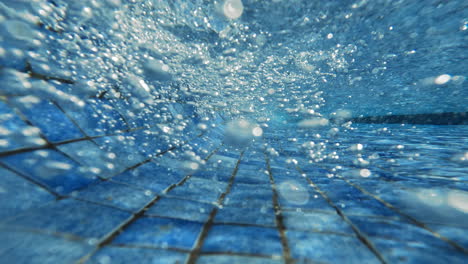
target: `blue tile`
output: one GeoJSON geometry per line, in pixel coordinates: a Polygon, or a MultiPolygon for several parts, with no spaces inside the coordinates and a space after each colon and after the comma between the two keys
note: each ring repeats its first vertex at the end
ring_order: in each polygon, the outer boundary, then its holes
{"type": "Polygon", "coordinates": [[[41,100],[39,103],[30,108],[24,107],[24,104],[19,103],[15,105],[21,110],[21,111],[35,126],[39,127],[47,139],[52,142],[58,142],[73,139],[80,138],[84,136],[80,131],[73,123],[59,108],[49,101],[41,100]]]}
{"type": "Polygon", "coordinates": [[[468,248],[468,236],[465,235],[468,231],[468,227],[464,226],[464,227],[437,225],[433,224],[428,226],[432,229],[430,230],[432,230],[453,241],[465,248],[468,248]]]}
{"type": "Polygon", "coordinates": [[[91,252],[93,247],[83,242],[69,240],[58,237],[42,234],[24,232],[9,230],[0,230],[0,237],[2,237],[2,243],[0,243],[0,263],[25,263],[31,264],[35,263],[39,264],[48,263],[74,263],[87,254],[91,252]]]}
{"type": "Polygon", "coordinates": [[[145,217],[139,219],[133,223],[118,236],[116,238],[113,242],[115,244],[138,245],[144,246],[167,247],[171,247],[189,250],[192,248],[202,228],[203,224],[195,222],[183,220],[158,218],[152,217],[151,218],[145,217]]]}
{"type": "Polygon", "coordinates": [[[120,116],[116,111],[112,109],[112,106],[108,104],[104,101],[97,101],[93,100],[88,100],[87,104],[81,109],[76,109],[76,107],[68,107],[70,106],[62,102],[60,105],[64,110],[79,126],[88,136],[97,136],[109,134],[113,133],[117,131],[126,129],[128,128],[123,120],[120,116]]]}
{"type": "Polygon", "coordinates": [[[57,146],[58,149],[70,157],[77,161],[86,166],[93,171],[102,178],[108,178],[114,176],[122,171],[126,168],[124,164],[119,161],[115,153],[108,151],[103,150],[95,144],[90,140],[85,140],[83,141],[75,142],[61,145],[57,146]]]}
{"type": "Polygon", "coordinates": [[[25,229],[38,229],[50,232],[69,233],[80,237],[97,239],[101,238],[119,226],[123,222],[132,215],[126,212],[111,208],[90,203],[70,199],[66,199],[50,203],[42,207],[36,208],[9,221],[4,225],[25,229]]]}
{"type": "Polygon", "coordinates": [[[381,216],[398,218],[399,214],[390,209],[376,199],[369,197],[369,199],[362,199],[358,198],[346,200],[334,201],[335,204],[340,207],[342,211],[349,215],[358,215],[377,216],[381,216]]]}
{"type": "Polygon", "coordinates": [[[163,167],[158,165],[153,162],[148,162],[132,170],[127,171],[112,178],[112,181],[124,183],[142,188],[148,189],[156,193],[162,193],[165,189],[171,185],[179,182],[184,176],[168,168],[163,167]]]}
{"type": "Polygon", "coordinates": [[[130,137],[132,137],[134,142],[137,142],[136,146],[139,152],[146,156],[147,155],[155,155],[163,152],[170,149],[168,142],[162,138],[159,128],[148,128],[146,129],[140,129],[126,133],[130,137]]]}
{"type": "Polygon", "coordinates": [[[113,206],[126,210],[133,211],[135,212],[142,208],[154,198],[155,194],[147,190],[133,188],[126,185],[107,181],[108,182],[101,182],[91,186],[79,192],[73,193],[73,197],[85,200],[113,206]]]}
{"type": "Polygon", "coordinates": [[[98,251],[90,260],[84,263],[95,264],[110,264],[108,263],[116,264],[139,263],[183,263],[187,257],[188,253],[182,253],[174,251],[157,249],[141,248],[131,248],[121,247],[107,246],[98,251]]]}
{"type": "Polygon", "coordinates": [[[262,185],[240,184],[241,183],[233,185],[230,192],[224,201],[224,205],[231,207],[261,208],[262,207],[273,207],[273,202],[272,197],[273,193],[269,185],[262,185]]]}
{"type": "Polygon", "coordinates": [[[227,207],[221,207],[218,211],[216,216],[214,220],[217,223],[231,223],[246,224],[261,225],[275,227],[275,213],[271,207],[249,208],[227,207]]]}
{"type": "Polygon", "coordinates": [[[267,255],[282,255],[282,248],[279,235],[277,229],[269,228],[247,226],[217,225],[213,225],[210,229],[202,247],[202,252],[222,252],[243,253],[267,255]]]}
{"type": "Polygon", "coordinates": [[[314,261],[336,263],[381,263],[372,252],[356,237],[352,237],[328,234],[311,233],[288,230],[286,234],[292,257],[296,259],[305,259],[314,261]]]}
{"type": "Polygon", "coordinates": [[[294,229],[306,231],[321,232],[334,232],[347,234],[352,235],[354,234],[350,226],[336,213],[331,212],[329,213],[307,212],[286,211],[282,211],[283,218],[283,222],[287,230],[288,229],[294,229]]]}
{"type": "Polygon", "coordinates": [[[431,243],[439,245],[445,243],[427,230],[412,224],[402,221],[396,221],[389,219],[374,219],[367,217],[349,216],[349,218],[352,222],[355,225],[363,232],[369,236],[374,237],[404,241],[424,241],[427,243],[431,243]]]}
{"type": "Polygon", "coordinates": [[[188,199],[192,199],[207,202],[216,202],[221,193],[225,191],[227,184],[224,182],[215,181],[202,179],[201,178],[192,177],[184,183],[184,185],[176,187],[167,194],[175,197],[183,197],[188,199]]]}
{"type": "Polygon", "coordinates": [[[245,256],[241,256],[219,255],[203,255],[198,258],[198,259],[196,263],[199,264],[228,264],[237,263],[260,264],[277,264],[284,263],[284,260],[282,260],[278,258],[272,259],[274,258],[249,257],[245,256]]]}
{"type": "Polygon", "coordinates": [[[236,181],[242,183],[251,183],[247,181],[253,180],[251,181],[258,181],[258,183],[268,184],[270,182],[269,175],[266,170],[266,164],[264,160],[263,163],[259,165],[255,165],[249,164],[244,163],[244,157],[243,159],[239,165],[236,176],[236,181]]]}
{"type": "Polygon", "coordinates": [[[156,204],[149,208],[146,212],[147,215],[178,218],[193,221],[199,221],[204,223],[208,218],[214,206],[210,204],[202,203],[193,201],[178,199],[166,198],[162,198],[156,202],[156,204]]]}
{"type": "Polygon", "coordinates": [[[81,166],[63,155],[56,151],[46,149],[23,153],[0,158],[0,162],[6,164],[10,167],[19,172],[42,183],[47,186],[52,190],[61,194],[65,194],[88,185],[94,181],[95,175],[82,173],[80,171],[81,166]]]}
{"type": "Polygon", "coordinates": [[[270,183],[269,175],[265,173],[265,170],[257,171],[251,171],[241,170],[243,171],[238,171],[236,175],[236,182],[240,183],[253,184],[266,184],[270,183]]]}
{"type": "Polygon", "coordinates": [[[230,179],[232,174],[232,170],[217,169],[217,168],[214,161],[209,160],[202,170],[199,170],[193,173],[193,176],[196,177],[205,179],[209,180],[218,181],[228,182],[230,179]]]}
{"type": "Polygon", "coordinates": [[[0,204],[0,219],[4,219],[10,217],[26,210],[32,208],[42,205],[47,202],[55,199],[55,196],[38,186],[5,169],[0,167],[0,173],[1,177],[0,186],[0,200],[2,201],[0,204]]]}
{"type": "Polygon", "coordinates": [[[2,130],[6,130],[0,133],[0,140],[3,142],[0,145],[0,151],[4,151],[35,146],[45,145],[46,141],[39,137],[39,134],[34,136],[30,135],[24,135],[21,133],[25,130],[29,130],[34,127],[28,125],[22,120],[19,117],[12,109],[7,106],[4,102],[0,101],[0,113],[1,117],[0,119],[2,130]]]}
{"type": "Polygon", "coordinates": [[[137,147],[138,143],[134,141],[133,137],[128,133],[124,133],[117,136],[104,137],[93,139],[105,152],[110,152],[115,154],[115,163],[120,163],[118,165],[126,168],[131,167],[147,159],[149,157],[143,155],[139,152],[137,147]]]}
{"type": "Polygon", "coordinates": [[[239,157],[240,156],[236,153],[232,153],[232,157],[224,155],[223,154],[224,149],[222,149],[218,150],[210,159],[210,161],[216,163],[218,168],[222,167],[222,168],[226,169],[228,174],[232,174],[232,172],[234,169],[238,161],[239,157]]]}
{"type": "Polygon", "coordinates": [[[413,264],[426,263],[430,264],[447,263],[451,263],[462,264],[466,263],[466,254],[465,254],[446,246],[428,246],[421,243],[405,243],[400,241],[396,241],[374,238],[372,241],[375,246],[383,256],[387,263],[396,263],[413,264]]]}

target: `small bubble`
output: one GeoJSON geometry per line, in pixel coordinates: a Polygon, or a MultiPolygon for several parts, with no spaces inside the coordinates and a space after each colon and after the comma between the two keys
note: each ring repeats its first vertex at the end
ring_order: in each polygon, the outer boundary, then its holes
{"type": "Polygon", "coordinates": [[[366,177],[366,178],[370,176],[371,176],[371,171],[367,169],[361,169],[359,173],[361,177],[366,177]]]}
{"type": "Polygon", "coordinates": [[[449,80],[450,82],[451,76],[447,74],[443,74],[435,78],[434,83],[438,85],[442,85],[447,83],[449,80]]]}

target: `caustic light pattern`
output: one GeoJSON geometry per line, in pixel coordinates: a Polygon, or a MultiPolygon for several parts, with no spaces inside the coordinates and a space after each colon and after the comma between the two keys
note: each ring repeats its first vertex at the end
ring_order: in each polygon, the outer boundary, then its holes
{"type": "Polygon", "coordinates": [[[0,263],[8,263],[380,263],[466,263],[468,256],[468,96],[467,81],[468,8],[465,1],[358,0],[336,1],[274,0],[0,0],[0,263]]]}

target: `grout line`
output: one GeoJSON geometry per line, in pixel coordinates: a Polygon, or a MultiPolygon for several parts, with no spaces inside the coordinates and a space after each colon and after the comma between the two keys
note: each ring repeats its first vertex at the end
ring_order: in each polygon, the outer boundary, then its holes
{"type": "MultiPolygon", "coordinates": [[[[378,259],[381,263],[385,264],[387,263],[380,252],[377,249],[366,235],[349,219],[339,207],[335,205],[325,192],[320,189],[307,175],[305,178],[314,189],[326,200],[329,205],[335,209],[337,213],[341,216],[344,221],[349,224],[352,229],[363,244],[367,246],[367,247],[378,259]]],[[[296,169],[300,174],[304,174],[304,173],[296,164],[296,169]]]]}
{"type": "Polygon", "coordinates": [[[58,193],[52,190],[46,185],[38,181],[33,178],[26,175],[20,172],[15,169],[10,167],[2,162],[0,162],[0,167],[2,167],[10,171],[20,177],[43,189],[57,198],[55,199],[59,199],[63,196],[58,193]]]}
{"type": "MultiPolygon", "coordinates": [[[[214,223],[214,219],[218,211],[218,207],[215,206],[212,210],[207,221],[203,226],[201,231],[186,261],[187,264],[195,264],[197,260],[201,253],[201,249],[211,227],[214,223]]],[[[227,187],[224,193],[222,193],[218,199],[218,205],[222,205],[225,198],[230,191],[236,177],[240,162],[244,154],[244,151],[242,151],[234,169],[231,176],[227,187]]]]}
{"type": "Polygon", "coordinates": [[[292,258],[286,234],[286,228],[284,223],[280,205],[278,200],[278,196],[277,187],[271,170],[270,161],[266,153],[264,153],[265,157],[265,160],[269,177],[272,190],[273,194],[272,196],[273,208],[275,212],[276,222],[276,226],[280,235],[283,252],[284,260],[285,264],[291,264],[295,262],[292,258]]]}
{"type": "MultiPolygon", "coordinates": [[[[442,235],[428,227],[427,225],[419,221],[413,217],[401,211],[397,208],[388,202],[366,190],[362,187],[350,181],[341,175],[337,174],[336,173],[336,177],[344,181],[351,186],[357,189],[363,193],[371,197],[379,202],[389,209],[395,212],[399,215],[408,220],[413,224],[419,227],[424,229],[429,232],[434,236],[439,239],[447,243],[459,251],[466,254],[468,253],[468,249],[467,249],[460,245],[456,242],[442,235]]],[[[376,166],[377,168],[387,172],[393,174],[392,168],[389,169],[380,167],[381,166],[376,166]]],[[[376,218],[395,220],[399,220],[397,219],[382,216],[372,216],[376,218]]],[[[319,167],[328,171],[329,169],[320,165],[319,167]]],[[[359,215],[352,215],[355,216],[361,216],[359,215]]]]}
{"type": "Polygon", "coordinates": [[[40,235],[45,236],[51,236],[61,238],[70,241],[84,242],[88,239],[83,237],[68,233],[61,232],[57,231],[52,231],[34,228],[26,228],[15,226],[4,226],[0,225],[0,231],[14,232],[25,233],[31,233],[40,235]]]}
{"type": "MultiPolygon", "coordinates": [[[[112,231],[103,238],[99,242],[94,250],[89,253],[76,262],[80,264],[85,263],[91,257],[99,250],[109,244],[126,228],[137,220],[144,216],[145,212],[158,201],[162,197],[159,195],[157,195],[152,199],[144,206],[126,220],[124,221],[112,231]]],[[[188,175],[181,180],[177,183],[175,183],[166,188],[164,192],[168,192],[174,188],[183,184],[192,176],[188,175]]],[[[211,157],[213,153],[218,151],[219,147],[207,156],[211,157]]]]}
{"type": "MultiPolygon", "coordinates": [[[[434,236],[439,239],[447,243],[453,247],[457,250],[463,252],[461,253],[467,254],[468,250],[454,241],[442,235],[428,227],[427,225],[419,221],[411,216],[406,214],[391,204],[379,197],[369,192],[362,187],[350,181],[344,177],[336,173],[336,177],[344,181],[351,186],[357,189],[363,193],[371,197],[381,203],[386,207],[391,210],[395,212],[404,218],[408,220],[413,224],[419,227],[424,229],[429,232],[434,236]]],[[[393,174],[393,170],[380,167],[381,166],[375,166],[378,168],[389,173],[393,174]]],[[[329,169],[320,165],[319,167],[328,171],[329,169]]],[[[311,181],[308,177],[307,180],[311,181]]]]}
{"type": "Polygon", "coordinates": [[[468,253],[468,250],[462,246],[448,238],[431,229],[425,224],[421,222],[409,215],[401,211],[397,208],[391,204],[379,197],[369,192],[360,186],[350,182],[342,176],[336,175],[341,179],[347,183],[351,186],[357,189],[363,193],[375,199],[381,203],[386,207],[408,219],[415,225],[428,231],[433,235],[439,239],[449,244],[453,247],[462,252],[466,254],[468,253]]]}
{"type": "Polygon", "coordinates": [[[69,114],[65,111],[64,110],[59,104],[54,101],[49,101],[54,105],[74,124],[76,128],[78,128],[80,132],[84,135],[89,138],[89,136],[79,125],[69,114]]]}

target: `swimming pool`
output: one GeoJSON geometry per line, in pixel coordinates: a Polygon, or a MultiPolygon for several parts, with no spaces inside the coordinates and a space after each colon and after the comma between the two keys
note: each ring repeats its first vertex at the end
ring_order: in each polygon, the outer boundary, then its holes
{"type": "Polygon", "coordinates": [[[0,179],[0,263],[431,263],[464,263],[467,257],[468,187],[467,65],[468,10],[464,1],[347,1],[253,0],[197,1],[45,0],[27,1],[5,0],[0,2],[0,179]]]}

